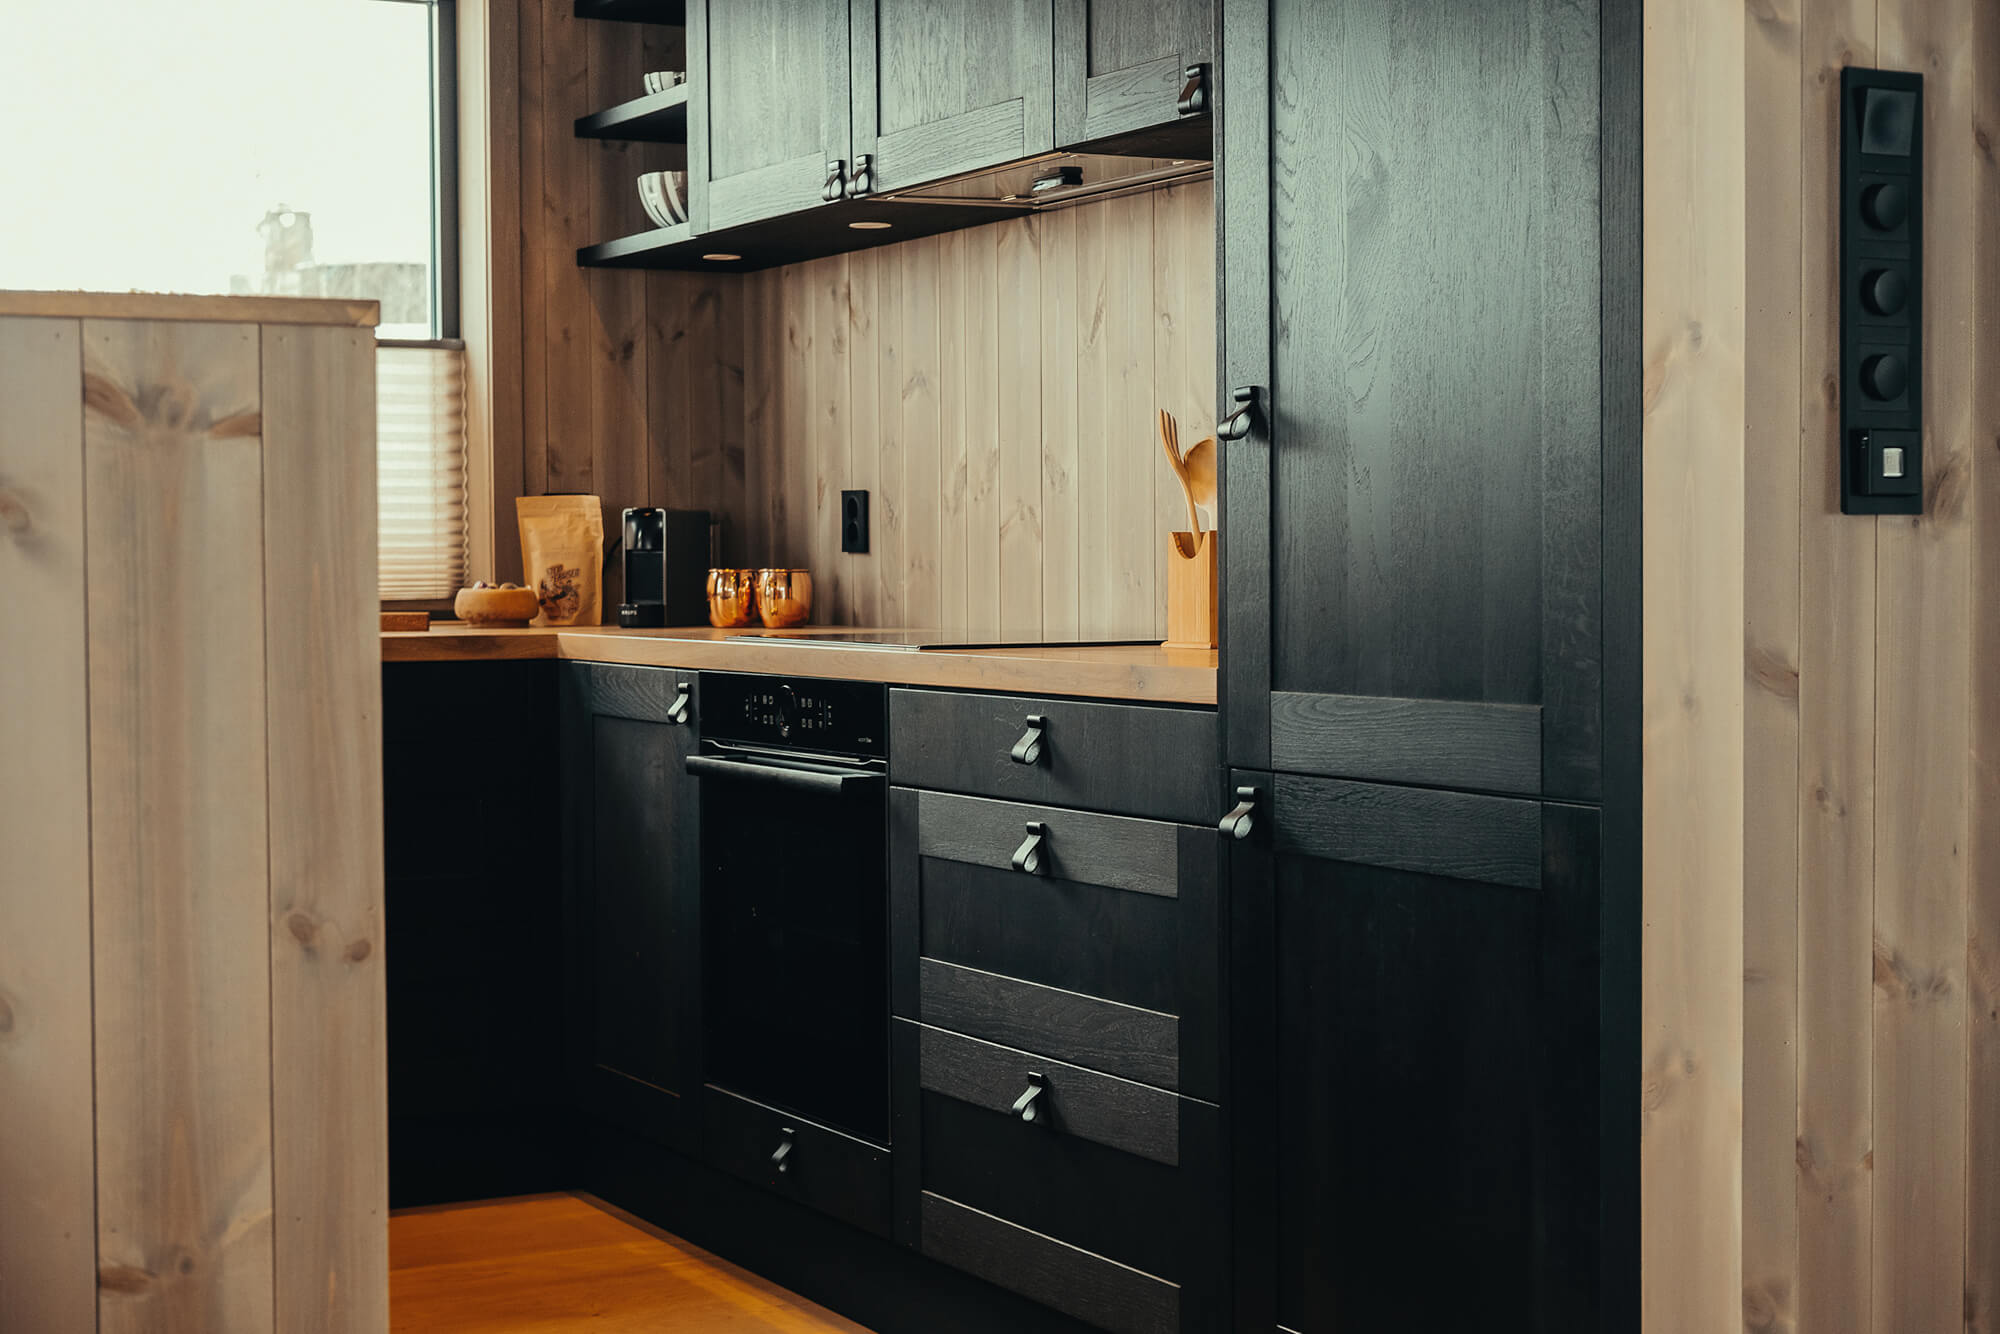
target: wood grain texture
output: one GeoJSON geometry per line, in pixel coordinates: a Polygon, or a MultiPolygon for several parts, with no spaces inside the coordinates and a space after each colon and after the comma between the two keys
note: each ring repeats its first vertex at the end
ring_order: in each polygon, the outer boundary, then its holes
{"type": "MultiPolygon", "coordinates": [[[[784,268],[775,311],[747,319],[745,378],[763,404],[754,420],[785,424],[758,434],[775,453],[774,476],[789,476],[784,503],[855,487],[873,471],[879,555],[811,554],[815,577],[847,589],[875,568],[878,616],[900,607],[902,624],[1039,634],[1160,638],[1165,635],[1164,539],[1173,492],[1152,431],[1156,406],[1174,404],[1187,445],[1212,431],[1213,287],[1203,268],[1212,249],[1213,188],[1197,184],[889,246],[784,268]],[[828,273],[846,265],[852,329],[865,327],[859,304],[896,302],[898,436],[885,444],[881,416],[892,400],[878,398],[875,437],[856,429],[867,402],[862,362],[849,351],[846,379],[791,376],[782,360],[797,351],[758,333],[758,318],[818,326],[809,309],[828,273]],[[843,422],[848,445],[841,467],[824,479],[785,472],[803,458],[817,459],[824,422],[843,422]],[[872,284],[857,284],[851,275],[871,269],[872,284]]],[[[815,620],[850,624],[861,606],[844,595],[820,603],[815,620]]],[[[887,322],[872,309],[866,319],[878,356],[887,322]]]]}
{"type": "Polygon", "coordinates": [[[1853,522],[1839,512],[1839,369],[1838,234],[1831,202],[1838,197],[1839,67],[1873,62],[1876,0],[1802,8],[1801,133],[1801,360],[1798,393],[1807,458],[1801,481],[1798,833],[1799,1022],[1796,1162],[1800,1266],[1796,1324],[1801,1331],[1859,1331],[1871,1328],[1870,1218],[1873,1192],[1872,977],[1876,848],[1875,671],[1876,526],[1853,522]]]}
{"type": "Polygon", "coordinates": [[[1040,1075],[1044,1090],[1033,1105],[1049,1131],[1072,1135],[1172,1166],[1179,1164],[1179,1099],[1172,1093],[1050,1059],[1044,1054],[1024,1051],[924,1026],[919,1035],[919,1083],[925,1089],[1008,1115],[1034,1076],[1040,1075]]]}
{"type": "Polygon", "coordinates": [[[1179,1023],[1175,1016],[931,959],[921,959],[918,1017],[922,1022],[1019,1049],[1045,1052],[1081,1066],[1170,1090],[1179,1087],[1179,1023]]]}
{"type": "Polygon", "coordinates": [[[292,297],[11,290],[0,289],[0,316],[34,316],[79,319],[285,324],[326,324],[374,328],[379,322],[379,302],[292,297]]]}
{"type": "Polygon", "coordinates": [[[1723,0],[1678,4],[1649,0],[1644,51],[1644,408],[1642,877],[1644,909],[1640,1174],[1642,1327],[1649,1332],[1734,1328],[1742,1322],[1743,810],[1743,543],[1745,123],[1743,13],[1723,0]]]}
{"type": "Polygon", "coordinates": [[[1540,795],[1542,779],[1542,711],[1538,706],[1403,700],[1381,697],[1274,692],[1271,699],[1273,766],[1283,769],[1470,790],[1540,795]]]}
{"type": "Polygon", "coordinates": [[[556,1195],[401,1211],[389,1223],[394,1329],[412,1334],[502,1334],[528,1325],[547,1334],[631,1334],[660,1329],[723,1329],[745,1334],[867,1334],[859,1326],[610,1206],[571,1195],[556,1195]]]}
{"type": "Polygon", "coordinates": [[[1118,1334],[1172,1334],[1180,1328],[1180,1293],[1177,1286],[928,1192],[921,1199],[921,1248],[924,1253],[1118,1334]]]}
{"type": "MultiPolygon", "coordinates": [[[[2000,1332],[2000,827],[1990,815],[2000,808],[2000,692],[1992,688],[1990,672],[1976,673],[1971,706],[1971,782],[1968,803],[1974,813],[1968,859],[1967,978],[1970,1017],[1968,1067],[1965,1316],[1967,1334],[2000,1332]]],[[[1977,365],[1986,369],[1975,381],[1971,403],[1972,645],[1975,666],[2000,662],[2000,591],[2000,376],[1992,369],[2000,364],[2000,240],[1989,227],[1975,234],[1973,337],[1977,365]]],[[[1988,130],[2000,123],[2000,8],[1985,6],[1975,11],[1973,44],[1977,75],[1973,123],[1988,130]]],[[[1978,212],[1988,219],[2000,212],[2000,171],[1989,153],[1973,161],[1978,212]]]]}
{"type": "Polygon", "coordinates": [[[1276,774],[1271,795],[1276,810],[1278,850],[1333,861],[1353,861],[1450,878],[1532,889],[1543,883],[1540,804],[1516,799],[1276,774]]]}
{"type": "Polygon", "coordinates": [[[383,1329],[388,1319],[387,1250],[388,1162],[383,900],[381,671],[375,645],[375,347],[366,331],[273,327],[262,330],[264,628],[265,671],[282,686],[268,696],[267,748],[270,880],[271,1115],[277,1328],[309,1334],[383,1329]]]}
{"type": "Polygon", "coordinates": [[[260,1330],[274,1327],[270,920],[259,347],[255,325],[90,321],[83,324],[90,654],[89,658],[100,1328],[107,1331],[166,1329],[260,1330]],[[214,615],[219,578],[235,598],[230,615],[214,615]]]}
{"type": "Polygon", "coordinates": [[[0,638],[0,674],[12,699],[0,722],[0,840],[10,856],[6,888],[0,892],[0,1105],[9,1108],[9,1129],[0,1144],[0,1276],[0,1329],[89,1331],[96,1328],[96,1239],[93,1124],[90,808],[80,325],[73,319],[0,317],[0,545],[0,617],[16,630],[0,638]]]}
{"type": "Polygon", "coordinates": [[[1010,869],[1012,855],[1026,837],[1026,823],[1043,824],[1044,875],[1051,878],[1171,898],[1178,896],[1177,827],[1167,823],[927,792],[918,801],[918,851],[922,855],[997,869],[1010,869]]]}
{"type": "MultiPolygon", "coordinates": [[[[1976,362],[1974,286],[1948,279],[1927,281],[1924,306],[1925,514],[1877,520],[1876,685],[1876,863],[1873,940],[1874,1080],[1873,1308],[1875,1330],[1948,1328],[1964,1319],[1967,1097],[1967,850],[1971,834],[1969,737],[1973,674],[1994,681],[1994,663],[1974,663],[1970,499],[1975,449],[1992,456],[1993,435],[1972,433],[1976,377],[1997,372],[1976,362]]],[[[1924,71],[1925,143],[1940,169],[1925,172],[1926,272],[1970,275],[1979,265],[1978,238],[1993,220],[1980,211],[1979,170],[1991,168],[1993,126],[1977,126],[1978,81],[1995,75],[1974,69],[1973,19],[1983,0],[1931,0],[1880,6],[1876,58],[1886,67],[1924,71]]]]}
{"type": "Polygon", "coordinates": [[[1803,472],[1800,321],[1803,201],[1794,189],[1756,189],[1757,182],[1790,182],[1800,173],[1802,43],[1801,6],[1791,4],[1752,20],[1746,31],[1746,96],[1751,133],[1746,153],[1748,223],[1747,300],[1750,317],[1769,332],[1747,340],[1745,352],[1745,697],[1743,1301],[1745,1330],[1794,1334],[1799,1291],[1799,1204],[1796,1190],[1799,885],[1800,499],[1803,472]]]}

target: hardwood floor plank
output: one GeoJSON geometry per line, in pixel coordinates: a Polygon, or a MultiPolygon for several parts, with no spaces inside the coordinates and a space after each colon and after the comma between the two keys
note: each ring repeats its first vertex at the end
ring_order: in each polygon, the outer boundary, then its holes
{"type": "Polygon", "coordinates": [[[566,1193],[403,1212],[390,1220],[392,1330],[418,1334],[488,1334],[526,1330],[544,1334],[646,1334],[665,1329],[760,1334],[869,1334],[864,1328],[617,1210],[566,1193]]]}

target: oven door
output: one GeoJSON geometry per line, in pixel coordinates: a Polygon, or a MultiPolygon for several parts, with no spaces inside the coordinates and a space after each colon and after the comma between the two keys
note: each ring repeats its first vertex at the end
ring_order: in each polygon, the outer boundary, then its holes
{"type": "Polygon", "coordinates": [[[887,774],[881,762],[746,750],[708,743],[685,763],[701,780],[702,896],[707,1082],[879,1145],[888,1143],[888,1059],[886,817],[887,774]]]}

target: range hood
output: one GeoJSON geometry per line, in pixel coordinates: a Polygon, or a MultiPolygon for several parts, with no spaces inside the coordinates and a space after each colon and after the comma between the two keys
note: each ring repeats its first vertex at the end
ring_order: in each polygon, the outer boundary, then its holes
{"type": "Polygon", "coordinates": [[[1211,177],[1213,163],[1204,159],[1178,159],[1072,152],[1054,152],[881,195],[875,198],[903,203],[928,203],[988,207],[1011,212],[1046,210],[1155,188],[1171,182],[1211,177]]]}

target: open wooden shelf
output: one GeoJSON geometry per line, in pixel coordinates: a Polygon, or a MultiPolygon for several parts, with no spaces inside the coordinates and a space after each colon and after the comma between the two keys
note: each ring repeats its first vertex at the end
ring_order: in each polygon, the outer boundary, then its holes
{"type": "Polygon", "coordinates": [[[580,137],[678,144],[687,142],[687,107],[688,85],[684,82],[661,92],[648,94],[577,119],[574,132],[580,137]]]}
{"type": "MultiPolygon", "coordinates": [[[[694,238],[690,224],[681,223],[671,227],[655,229],[580,248],[576,254],[579,266],[625,268],[680,267],[659,264],[656,259],[659,254],[686,250],[694,238]]],[[[734,264],[712,266],[723,268],[741,268],[734,264]]]]}
{"type": "Polygon", "coordinates": [[[576,17],[685,26],[685,0],[574,0],[574,13],[576,17]]]}
{"type": "Polygon", "coordinates": [[[729,227],[696,236],[687,224],[635,234],[577,250],[577,263],[584,267],[697,270],[715,272],[741,272],[864,249],[996,221],[1017,211],[976,205],[843,200],[770,219],[729,227]],[[888,229],[854,230],[848,224],[854,221],[890,222],[888,229]],[[713,261],[702,258],[711,252],[740,255],[736,260],[713,261]]]}

